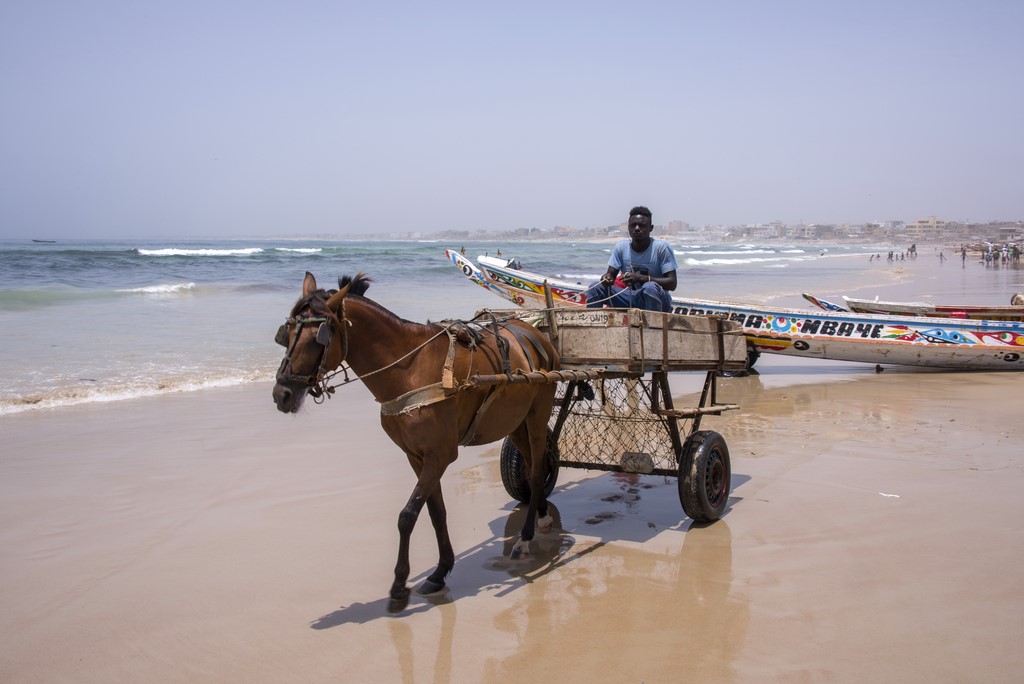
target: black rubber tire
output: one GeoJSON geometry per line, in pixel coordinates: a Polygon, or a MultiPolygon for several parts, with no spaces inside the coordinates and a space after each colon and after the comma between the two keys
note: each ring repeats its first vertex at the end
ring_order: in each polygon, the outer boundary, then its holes
{"type": "Polygon", "coordinates": [[[726,509],[731,488],[731,466],[728,448],[724,438],[719,433],[712,431],[697,431],[688,437],[680,454],[678,484],[680,500],[685,514],[696,522],[711,522],[719,519],[726,509]]]}
{"type": "Polygon", "coordinates": [[[747,361],[746,370],[749,371],[753,369],[761,354],[762,353],[752,345],[748,344],[747,351],[747,361]]]}
{"type": "MultiPolygon", "coordinates": [[[[510,438],[506,437],[502,444],[500,459],[500,471],[503,484],[508,494],[513,498],[523,503],[529,502],[531,492],[525,465],[525,460],[520,452],[513,444],[510,438]]],[[[547,444],[546,455],[548,463],[548,471],[544,488],[545,496],[549,496],[553,490],[557,480],[560,456],[556,440],[555,441],[549,427],[547,433],[547,444]]]]}

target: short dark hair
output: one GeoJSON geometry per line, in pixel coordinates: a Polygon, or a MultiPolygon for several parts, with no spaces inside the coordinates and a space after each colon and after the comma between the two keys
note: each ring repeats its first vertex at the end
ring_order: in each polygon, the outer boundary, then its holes
{"type": "Polygon", "coordinates": [[[650,219],[652,219],[652,214],[649,208],[645,206],[636,206],[629,211],[629,216],[640,215],[645,216],[650,219]]]}

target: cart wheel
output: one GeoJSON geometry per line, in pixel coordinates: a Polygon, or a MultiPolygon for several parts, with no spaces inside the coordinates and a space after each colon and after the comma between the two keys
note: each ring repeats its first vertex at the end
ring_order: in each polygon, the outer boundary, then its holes
{"type": "MultiPolygon", "coordinates": [[[[510,438],[506,437],[502,444],[500,459],[500,471],[503,484],[508,494],[515,499],[523,503],[528,503],[531,495],[525,461],[521,453],[513,444],[510,438]]],[[[545,496],[550,496],[556,482],[558,474],[560,457],[557,443],[548,427],[547,434],[547,448],[545,454],[547,458],[549,468],[544,487],[545,496]]]]}
{"type": "Polygon", "coordinates": [[[748,345],[747,352],[747,360],[746,371],[754,370],[753,369],[761,354],[753,345],[748,345]]]}
{"type": "Polygon", "coordinates": [[[680,456],[678,484],[681,504],[686,515],[698,522],[710,522],[720,518],[726,507],[730,491],[731,471],[729,452],[724,438],[719,433],[712,431],[698,431],[690,435],[685,442],[680,456]]]}

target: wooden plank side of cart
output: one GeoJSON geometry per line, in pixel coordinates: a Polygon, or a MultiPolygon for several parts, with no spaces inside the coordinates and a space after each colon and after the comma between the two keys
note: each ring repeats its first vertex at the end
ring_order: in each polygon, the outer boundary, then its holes
{"type": "Polygon", "coordinates": [[[746,369],[747,357],[746,341],[738,324],[720,317],[683,315],[634,309],[575,309],[560,308],[544,310],[487,310],[498,317],[515,317],[532,323],[549,335],[560,357],[562,368],[570,370],[603,369],[608,372],[641,373],[656,371],[740,371],[746,369]]]}

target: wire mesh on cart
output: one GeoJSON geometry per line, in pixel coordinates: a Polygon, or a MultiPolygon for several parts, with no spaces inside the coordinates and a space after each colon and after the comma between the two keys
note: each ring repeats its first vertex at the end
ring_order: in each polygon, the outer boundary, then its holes
{"type": "Polygon", "coordinates": [[[615,377],[576,383],[560,383],[550,427],[557,434],[561,464],[565,466],[618,471],[675,475],[678,470],[678,460],[666,422],[673,419],[658,415],[652,411],[652,379],[640,377],[615,377]],[[559,432],[556,424],[568,400],[569,405],[559,432]]]}

